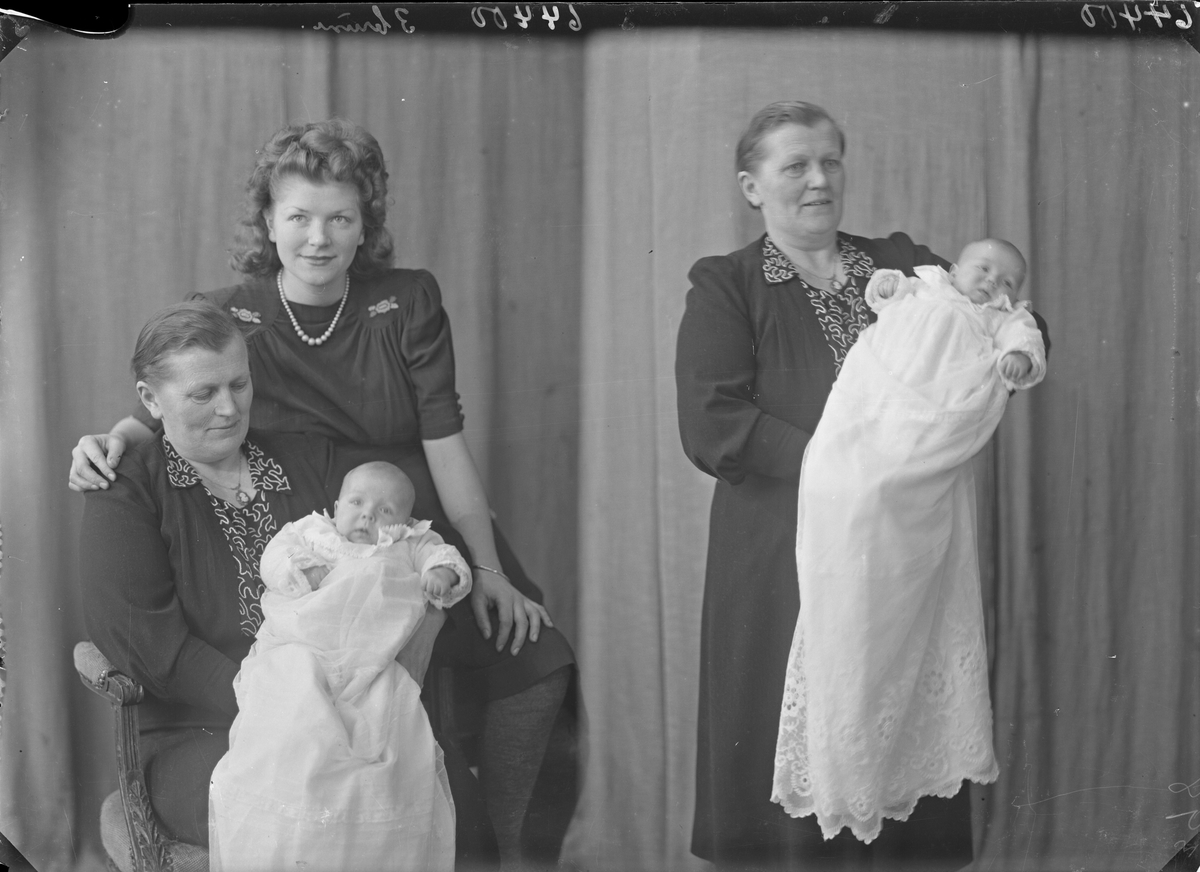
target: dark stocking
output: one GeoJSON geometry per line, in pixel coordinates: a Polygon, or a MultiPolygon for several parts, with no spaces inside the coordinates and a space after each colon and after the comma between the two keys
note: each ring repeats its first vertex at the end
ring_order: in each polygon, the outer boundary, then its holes
{"type": "Polygon", "coordinates": [[[526,810],[543,760],[552,727],[564,699],[571,668],[563,666],[524,691],[490,702],[486,709],[481,766],[488,813],[495,831],[503,868],[519,868],[521,864],[521,832],[526,810]]]}

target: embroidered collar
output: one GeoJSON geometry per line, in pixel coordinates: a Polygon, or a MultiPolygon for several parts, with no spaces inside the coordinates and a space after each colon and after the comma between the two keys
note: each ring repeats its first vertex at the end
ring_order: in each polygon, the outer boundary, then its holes
{"type": "MultiPolygon", "coordinates": [[[[809,285],[803,278],[792,262],[778,247],[768,235],[764,235],[762,248],[764,277],[769,284],[778,284],[794,279],[800,280],[805,286],[822,294],[831,294],[832,292],[809,285]]],[[[839,232],[837,236],[839,255],[843,271],[847,278],[847,285],[853,283],[854,276],[868,278],[874,270],[872,258],[853,245],[845,235],[839,232]]]]}
{"type": "Polygon", "coordinates": [[[431,521],[410,518],[405,522],[379,527],[377,543],[357,543],[349,541],[337,531],[335,522],[326,511],[319,514],[315,512],[294,523],[292,530],[320,555],[326,559],[340,559],[344,558],[365,559],[383,551],[396,543],[421,537],[431,530],[431,521]]]}
{"type": "Polygon", "coordinates": [[[431,520],[418,520],[410,517],[406,522],[383,527],[380,531],[380,544],[383,544],[385,537],[389,538],[394,542],[401,541],[411,538],[418,538],[431,530],[431,520]]]}
{"type": "MultiPolygon", "coordinates": [[[[282,492],[290,492],[290,485],[282,469],[273,459],[266,456],[259,447],[248,438],[243,441],[242,447],[248,458],[250,473],[255,490],[270,490],[282,492]]],[[[201,479],[196,471],[177,451],[164,433],[161,438],[167,460],[168,477],[171,485],[176,488],[187,488],[201,483],[201,479]]]]}
{"type": "Polygon", "coordinates": [[[985,304],[976,304],[986,309],[990,308],[999,310],[1003,312],[1013,312],[1015,309],[1028,308],[1028,301],[1018,301],[1014,304],[1006,294],[1002,294],[985,304]]]}

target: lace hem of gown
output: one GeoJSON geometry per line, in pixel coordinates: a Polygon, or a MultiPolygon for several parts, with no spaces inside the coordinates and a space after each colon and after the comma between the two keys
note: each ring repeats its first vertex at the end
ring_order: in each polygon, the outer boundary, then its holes
{"type": "MultiPolygon", "coordinates": [[[[849,827],[856,838],[868,844],[879,836],[884,818],[906,821],[922,796],[954,797],[965,779],[983,784],[996,781],[999,770],[992,748],[990,707],[982,709],[964,699],[957,713],[943,708],[939,713],[888,694],[878,708],[870,732],[845,717],[834,731],[838,744],[861,751],[862,771],[841,774],[860,787],[856,791],[824,790],[815,785],[808,752],[810,736],[820,745],[832,739],[826,730],[809,731],[807,689],[803,671],[804,647],[798,625],[786,677],[771,799],[794,818],[815,815],[825,840],[830,840],[844,827],[849,827]],[[891,776],[880,782],[871,775],[889,767],[891,776]],[[902,750],[889,761],[877,749],[902,750]],[[941,739],[929,744],[930,735],[941,739]],[[877,752],[866,752],[872,744],[877,752]]],[[[936,654],[925,657],[916,685],[921,696],[948,697],[951,687],[977,684],[982,646],[975,644],[947,659],[936,654]]],[[[975,692],[987,694],[986,684],[975,692]]]]}

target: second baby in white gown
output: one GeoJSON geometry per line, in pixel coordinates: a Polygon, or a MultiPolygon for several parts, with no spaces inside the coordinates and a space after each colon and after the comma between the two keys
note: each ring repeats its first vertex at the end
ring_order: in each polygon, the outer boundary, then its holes
{"type": "Polygon", "coordinates": [[[987,443],[1003,414],[1010,390],[1035,385],[1046,372],[1043,339],[1025,304],[1012,302],[1025,274],[1025,260],[1010,243],[988,239],[968,244],[949,273],[936,266],[916,268],[915,279],[893,270],[876,271],[868,285],[865,300],[880,315],[850,349],[806,452],[799,487],[797,550],[800,610],[785,679],[772,798],[794,817],[815,814],[827,840],[847,825],[865,843],[877,837],[884,817],[906,819],[922,795],[955,795],[965,779],[987,782],[997,777],[975,533],[975,495],[971,458],[987,443]]]}
{"type": "Polygon", "coordinates": [[[423,620],[427,602],[446,609],[470,592],[471,574],[459,552],[430,530],[429,521],[412,521],[413,487],[405,474],[389,463],[369,463],[351,470],[343,482],[333,519],[316,513],[284,526],[265,548],[261,563],[263,623],[234,683],[240,711],[230,730],[230,748],[214,770],[210,792],[210,865],[212,870],[441,870],[449,872],[454,868],[455,816],[442,756],[420,701],[420,686],[395,659],[423,620]]]}

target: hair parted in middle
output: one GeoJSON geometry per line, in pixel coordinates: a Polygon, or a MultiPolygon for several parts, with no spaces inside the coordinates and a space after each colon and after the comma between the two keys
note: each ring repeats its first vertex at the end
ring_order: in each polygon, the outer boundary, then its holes
{"type": "Polygon", "coordinates": [[[375,137],[359,125],[335,118],[306,124],[290,125],[281,129],[257,152],[258,159],[246,186],[245,214],[239,223],[230,263],[236,271],[255,276],[271,275],[282,267],[274,242],[269,239],[266,216],[278,193],[281,183],[290,178],[300,178],[317,184],[349,183],[358,190],[365,238],[356,253],[349,270],[352,275],[363,276],[377,275],[391,267],[393,254],[393,241],[385,226],[388,175],[381,149],[375,137]]]}

